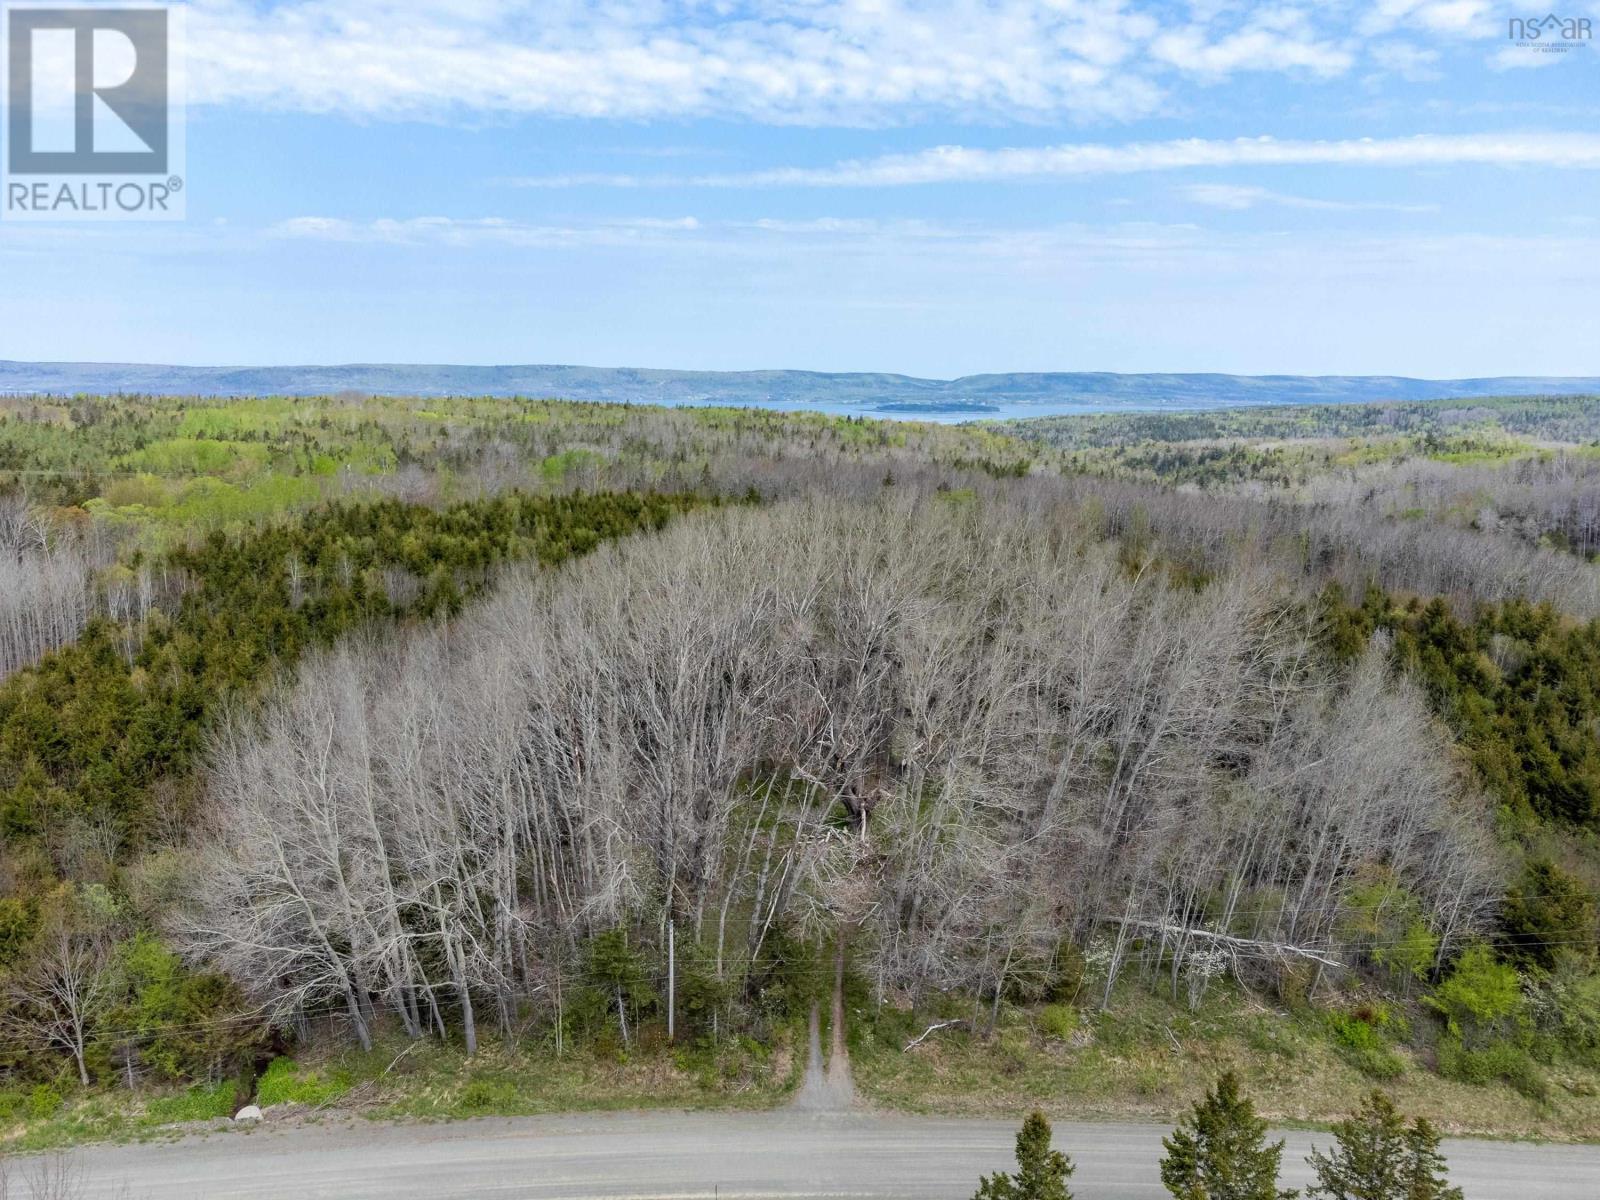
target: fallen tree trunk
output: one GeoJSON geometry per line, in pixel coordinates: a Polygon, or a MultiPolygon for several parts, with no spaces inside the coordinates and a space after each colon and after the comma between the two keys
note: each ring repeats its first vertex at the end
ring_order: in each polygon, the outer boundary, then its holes
{"type": "Polygon", "coordinates": [[[1243,952],[1266,958],[1299,958],[1337,969],[1343,969],[1346,965],[1341,961],[1330,957],[1323,951],[1290,943],[1238,937],[1213,931],[1185,926],[1170,922],[1119,917],[1102,918],[1122,925],[1146,929],[1166,935],[1205,940],[1238,953],[1243,952]]]}
{"type": "Polygon", "coordinates": [[[932,1023],[924,1032],[905,1046],[902,1052],[909,1052],[924,1041],[932,1034],[940,1030],[956,1026],[967,1026],[971,1023],[963,1018],[932,1023]]]}

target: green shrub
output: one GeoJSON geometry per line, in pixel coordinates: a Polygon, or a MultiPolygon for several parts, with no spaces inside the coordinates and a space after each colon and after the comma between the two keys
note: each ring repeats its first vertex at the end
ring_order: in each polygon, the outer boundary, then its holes
{"type": "MultiPolygon", "coordinates": [[[[897,1051],[924,1031],[928,1023],[945,1015],[938,1011],[923,1013],[886,1004],[881,1006],[867,1005],[860,1014],[853,1014],[848,1024],[852,1051],[858,1046],[865,1048],[892,1048],[897,1051]]],[[[752,1041],[759,1054],[771,1053],[766,1046],[752,1041]]]]}
{"type": "Polygon", "coordinates": [[[1294,1039],[1288,1028],[1280,1026],[1275,1020],[1250,1020],[1245,1022],[1240,1030],[1240,1035],[1248,1046],[1258,1054],[1292,1060],[1297,1056],[1298,1048],[1294,1039]]]}
{"type": "Polygon", "coordinates": [[[1393,979],[1401,982],[1403,988],[1408,991],[1414,981],[1425,979],[1434,963],[1438,948],[1438,938],[1423,920],[1419,918],[1408,923],[1398,937],[1389,945],[1373,950],[1374,961],[1388,969],[1393,979]]]}
{"type": "Polygon", "coordinates": [[[1081,950],[1072,941],[1064,941],[1058,947],[1051,966],[1050,977],[1044,998],[1052,1002],[1070,1003],[1076,1000],[1083,986],[1087,970],[1087,963],[1081,950]]]}
{"type": "Polygon", "coordinates": [[[1405,1072],[1405,1061],[1391,1049],[1374,1024],[1360,1015],[1334,1012],[1327,1014],[1326,1020],[1331,1034],[1343,1057],[1369,1077],[1381,1080],[1393,1080],[1405,1072]]]}
{"type": "Polygon", "coordinates": [[[1012,1030],[1003,1030],[994,1041],[994,1062],[997,1069],[1004,1075],[1016,1075],[1024,1070],[1032,1057],[1032,1051],[1025,1034],[1012,1030]]]}
{"type": "Polygon", "coordinates": [[[160,1124],[209,1120],[233,1115],[234,1089],[232,1080],[223,1080],[214,1084],[194,1086],[180,1092],[154,1098],[146,1105],[146,1115],[149,1123],[160,1124]]]}
{"type": "Polygon", "coordinates": [[[278,1104],[293,1103],[316,1106],[328,1103],[349,1092],[351,1081],[347,1075],[337,1072],[326,1075],[313,1071],[303,1071],[292,1059],[285,1057],[275,1058],[258,1081],[256,1102],[263,1108],[278,1104]]]}
{"type": "Polygon", "coordinates": [[[143,931],[117,947],[117,963],[127,992],[110,1017],[110,1023],[133,1034],[141,1066],[163,1080],[177,1082],[208,1075],[214,1063],[242,1058],[254,1038],[255,1023],[245,1018],[236,1022],[219,1019],[238,1012],[243,1002],[234,985],[220,975],[191,972],[178,956],[153,935],[143,931]]]}
{"type": "Polygon", "coordinates": [[[19,958],[38,925],[35,915],[28,904],[10,897],[0,897],[0,967],[10,966],[19,958]]]}
{"type": "Polygon", "coordinates": [[[1069,1040],[1078,1027],[1078,1014],[1072,1006],[1065,1004],[1049,1004],[1039,1011],[1037,1018],[1038,1029],[1046,1036],[1061,1041],[1069,1040]]]}
{"type": "Polygon", "coordinates": [[[1492,1037],[1520,1012],[1522,1005],[1520,979],[1514,968],[1496,959],[1492,950],[1486,944],[1477,943],[1468,947],[1457,960],[1451,973],[1426,1001],[1444,1017],[1450,1034],[1466,1042],[1492,1037]]]}
{"type": "Polygon", "coordinates": [[[1293,1011],[1302,1012],[1309,1006],[1311,988],[1316,978],[1316,971],[1302,961],[1279,965],[1276,975],[1276,993],[1283,1005],[1293,1011]]]}
{"type": "Polygon", "coordinates": [[[489,1114],[513,1111],[519,1107],[519,1096],[515,1083],[504,1079],[474,1079],[467,1083],[459,1094],[458,1107],[463,1112],[471,1114],[489,1114]]]}
{"type": "Polygon", "coordinates": [[[1379,1044],[1378,1035],[1371,1025],[1357,1016],[1338,1012],[1330,1012],[1326,1017],[1326,1021],[1335,1042],[1346,1049],[1361,1050],[1369,1049],[1379,1044]]]}
{"type": "Polygon", "coordinates": [[[626,931],[620,928],[602,932],[591,939],[586,948],[586,966],[590,984],[576,993],[570,1012],[574,1029],[599,1034],[602,1023],[613,1023],[625,1046],[631,1035],[624,1032],[624,1022],[636,1030],[644,1018],[652,1014],[659,999],[653,989],[640,948],[630,944],[626,931]],[[618,1012],[618,1001],[624,1006],[625,1012],[618,1012]]]}
{"type": "Polygon", "coordinates": [[[1510,1043],[1494,1043],[1479,1049],[1468,1049],[1457,1038],[1448,1038],[1441,1042],[1438,1051],[1438,1066],[1441,1076],[1477,1086],[1484,1086],[1499,1081],[1507,1084],[1528,1098],[1543,1101],[1549,1097],[1549,1083],[1537,1064],[1527,1052],[1510,1043]]]}
{"type": "Polygon", "coordinates": [[[64,1103],[61,1095],[51,1087],[41,1084],[29,1089],[19,1087],[0,1089],[0,1123],[27,1120],[44,1120],[56,1114],[64,1103]]]}
{"type": "Polygon", "coordinates": [[[1347,1052],[1347,1059],[1361,1072],[1371,1078],[1382,1081],[1391,1081],[1404,1074],[1406,1067],[1405,1060],[1393,1050],[1384,1045],[1367,1050],[1347,1052]]]}
{"type": "Polygon", "coordinates": [[[1540,994],[1545,1015],[1544,1024],[1548,1027],[1564,1052],[1577,1061],[1593,1068],[1600,1068],[1600,975],[1552,978],[1540,994]]]}
{"type": "Polygon", "coordinates": [[[1343,922],[1345,936],[1357,943],[1373,962],[1387,973],[1391,984],[1408,993],[1413,985],[1426,977],[1434,963],[1438,940],[1425,921],[1421,901],[1401,885],[1393,869],[1383,868],[1370,873],[1369,881],[1353,890],[1348,901],[1348,913],[1343,922]]]}
{"type": "Polygon", "coordinates": [[[29,1120],[45,1120],[56,1115],[65,1103],[62,1095],[54,1088],[45,1084],[38,1084],[33,1087],[27,1097],[25,1113],[29,1120]]]}
{"type": "Polygon", "coordinates": [[[1142,1066],[1137,1069],[1134,1075],[1133,1086],[1138,1095],[1146,1097],[1164,1095],[1170,1090],[1170,1084],[1161,1071],[1152,1066],[1142,1066]]]}

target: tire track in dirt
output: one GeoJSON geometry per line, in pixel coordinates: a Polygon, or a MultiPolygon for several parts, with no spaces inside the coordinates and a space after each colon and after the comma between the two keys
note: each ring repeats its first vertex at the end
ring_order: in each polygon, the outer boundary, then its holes
{"type": "Polygon", "coordinates": [[[809,1016],[808,1055],[804,1078],[793,1102],[793,1108],[803,1111],[822,1112],[847,1110],[853,1107],[855,1096],[845,1033],[845,1013],[843,993],[845,949],[841,938],[836,954],[831,1013],[831,1044],[827,1063],[824,1069],[820,1032],[820,1003],[813,1002],[809,1016]]]}

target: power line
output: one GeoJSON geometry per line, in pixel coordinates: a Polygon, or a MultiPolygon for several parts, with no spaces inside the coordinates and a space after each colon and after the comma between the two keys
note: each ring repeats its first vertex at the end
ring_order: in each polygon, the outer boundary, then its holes
{"type": "MultiPolygon", "coordinates": [[[[272,1006],[263,1005],[220,1017],[190,1022],[157,1023],[139,1028],[106,1029],[96,1028],[87,1041],[124,1041],[142,1038],[148,1039],[176,1033],[197,1033],[252,1021],[266,1016],[272,1006]]],[[[315,1019],[348,1015],[348,1000],[332,999],[325,1006],[286,1013],[283,1019],[315,1019]]],[[[615,982],[614,976],[588,971],[561,971],[559,977],[563,984],[574,982],[611,985],[615,982]]],[[[494,988],[494,994],[504,999],[527,1000],[545,995],[548,989],[543,985],[527,991],[502,991],[494,988]]],[[[407,988],[420,993],[456,989],[455,982],[406,984],[407,988]]],[[[643,974],[639,980],[656,987],[666,981],[667,976],[660,974],[643,974]]],[[[387,1000],[396,987],[375,993],[379,1000],[387,1000]]]]}
{"type": "MultiPolygon", "coordinates": [[[[140,1028],[96,1029],[88,1040],[122,1042],[183,1033],[200,1033],[246,1022],[266,1016],[269,1005],[213,1019],[182,1023],[161,1023],[140,1028]]],[[[1583,946],[1594,947],[1597,941],[1592,938],[1544,939],[1504,935],[1497,937],[1466,937],[1466,942],[1514,948],[1583,946]]],[[[309,1020],[348,1016],[348,1001],[329,1000],[325,1006],[285,1014],[285,1018],[309,1020]]],[[[615,976],[584,970],[559,972],[561,982],[615,984],[615,976]]],[[[530,1000],[547,994],[547,988],[542,985],[532,990],[493,991],[498,997],[514,1000],[530,1000]]],[[[455,982],[407,984],[406,986],[420,992],[457,988],[455,982]]],[[[1405,939],[1390,941],[1362,942],[1352,947],[1361,950],[1407,944],[1405,939]]],[[[639,978],[654,987],[669,982],[670,974],[646,973],[639,978]]],[[[387,1000],[396,987],[375,993],[380,1000],[387,1000]]],[[[1325,951],[1337,950],[1337,946],[1316,945],[1310,948],[1325,951]]],[[[1219,931],[1195,929],[1187,932],[1214,933],[1219,931]]]]}

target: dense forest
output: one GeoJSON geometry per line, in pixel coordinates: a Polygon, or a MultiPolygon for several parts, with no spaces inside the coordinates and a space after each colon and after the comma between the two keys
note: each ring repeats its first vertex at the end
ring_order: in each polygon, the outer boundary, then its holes
{"type": "Polygon", "coordinates": [[[769,1041],[807,1013],[828,963],[843,962],[862,1008],[999,1038],[1011,1013],[1108,1013],[1144,994],[1189,1011],[1231,995],[1314,1024],[1363,1075],[1508,1085],[1542,1105],[1581,1104],[1600,1080],[1600,569],[1594,564],[1593,401],[1545,400],[1067,419],[956,428],[732,410],[341,396],[313,400],[13,399],[0,416],[0,1089],[5,1113],[46,1112],[68,1095],[238,1080],[246,1096],[275,1055],[321,1040],[435,1039],[471,1056],[487,1042],[637,1048],[660,1030],[669,944],[676,1036],[706,1046],[769,1041]]]}
{"type": "Polygon", "coordinates": [[[1600,549],[1600,405],[1584,397],[1532,397],[1474,402],[1427,402],[1248,409],[1204,413],[1114,414],[1017,422],[997,426],[1039,446],[1060,450],[1064,468],[1105,478],[1158,482],[1176,487],[1276,501],[1353,516],[1483,531],[1592,559],[1600,549]]]}
{"type": "Polygon", "coordinates": [[[1121,412],[1038,418],[1004,424],[1019,435],[1067,448],[1120,447],[1149,443],[1179,443],[1228,439],[1298,440],[1336,438],[1389,437],[1404,434],[1444,434],[1482,429],[1576,445],[1591,445],[1600,440],[1600,415],[1593,396],[1559,395],[1315,405],[1268,405],[1189,412],[1121,412]]]}

